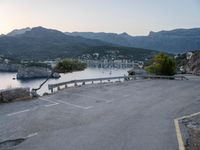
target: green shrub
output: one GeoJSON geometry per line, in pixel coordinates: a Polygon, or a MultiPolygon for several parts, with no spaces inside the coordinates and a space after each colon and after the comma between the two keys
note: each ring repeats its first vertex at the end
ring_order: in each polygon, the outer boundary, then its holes
{"type": "Polygon", "coordinates": [[[150,65],[146,67],[145,68],[146,71],[151,74],[162,75],[174,75],[176,71],[176,63],[175,59],[163,53],[159,53],[161,54],[157,54],[153,59],[150,65]]]}
{"type": "Polygon", "coordinates": [[[77,60],[69,59],[65,59],[60,61],[56,64],[55,69],[54,67],[55,72],[64,73],[76,71],[80,71],[85,69],[87,66],[86,64],[77,60]]]}

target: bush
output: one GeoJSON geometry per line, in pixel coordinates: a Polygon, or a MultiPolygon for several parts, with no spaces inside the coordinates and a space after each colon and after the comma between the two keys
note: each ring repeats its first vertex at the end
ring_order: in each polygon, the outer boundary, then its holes
{"type": "Polygon", "coordinates": [[[161,53],[157,55],[153,58],[153,59],[150,65],[146,67],[145,68],[146,71],[151,74],[162,75],[174,75],[176,71],[176,62],[174,58],[168,56],[168,55],[161,53]]]}
{"type": "Polygon", "coordinates": [[[61,61],[56,64],[55,69],[54,67],[55,72],[64,73],[75,71],[79,71],[84,70],[87,66],[86,64],[81,62],[77,60],[69,59],[65,59],[61,61]]]}

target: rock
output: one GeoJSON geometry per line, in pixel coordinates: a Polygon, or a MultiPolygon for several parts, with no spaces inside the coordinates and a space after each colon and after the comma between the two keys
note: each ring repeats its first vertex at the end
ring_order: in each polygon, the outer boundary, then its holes
{"type": "Polygon", "coordinates": [[[17,72],[19,68],[21,65],[19,64],[9,64],[3,63],[1,64],[0,65],[0,71],[5,72],[17,72]]]}
{"type": "Polygon", "coordinates": [[[179,54],[176,59],[177,59],[177,65],[181,73],[187,73],[196,75],[200,75],[200,51],[196,51],[192,52],[188,52],[183,54],[179,54]]]}
{"type": "Polygon", "coordinates": [[[185,67],[186,71],[186,72],[191,73],[196,75],[200,75],[200,52],[194,52],[188,62],[185,67]]]}
{"type": "Polygon", "coordinates": [[[135,71],[132,69],[127,71],[128,73],[128,75],[135,75],[135,71]]]}
{"type": "MultiPolygon", "coordinates": [[[[19,68],[18,71],[17,75],[17,79],[26,79],[41,78],[46,78],[50,76],[51,76],[52,72],[49,68],[45,67],[33,66],[23,66],[19,68]]],[[[58,78],[61,76],[57,73],[54,73],[52,77],[53,78],[58,78]]]]}
{"type": "Polygon", "coordinates": [[[61,77],[60,74],[55,72],[56,73],[53,73],[52,77],[55,78],[60,78],[61,77]]]}
{"type": "Polygon", "coordinates": [[[51,94],[47,92],[46,92],[42,94],[44,95],[42,96],[46,96],[51,94]]]}
{"type": "Polygon", "coordinates": [[[30,88],[12,88],[10,89],[0,90],[0,103],[10,102],[18,100],[29,99],[31,98],[30,88]]]}
{"type": "Polygon", "coordinates": [[[37,98],[35,97],[39,97],[39,96],[36,91],[32,89],[31,93],[32,97],[37,98]]]}

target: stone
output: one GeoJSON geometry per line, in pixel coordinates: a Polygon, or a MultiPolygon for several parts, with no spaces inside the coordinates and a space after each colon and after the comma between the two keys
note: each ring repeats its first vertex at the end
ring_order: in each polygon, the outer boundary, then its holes
{"type": "Polygon", "coordinates": [[[58,78],[61,76],[57,73],[53,73],[53,75],[51,76],[52,72],[52,70],[46,67],[32,66],[22,66],[18,69],[17,78],[18,79],[26,79],[41,78],[48,78],[50,75],[51,77],[52,78],[58,78]]]}
{"type": "Polygon", "coordinates": [[[186,73],[190,73],[196,75],[200,75],[200,52],[194,52],[190,59],[189,60],[185,67],[186,73]]]}
{"type": "Polygon", "coordinates": [[[8,89],[0,90],[0,103],[4,103],[9,102],[20,100],[28,99],[32,98],[31,95],[30,88],[10,88],[12,89],[8,89]]]}
{"type": "Polygon", "coordinates": [[[21,65],[19,64],[11,64],[1,63],[0,66],[0,71],[5,72],[17,72],[19,68],[21,65]]]}
{"type": "Polygon", "coordinates": [[[189,131],[189,134],[188,147],[189,150],[200,150],[200,127],[194,126],[190,126],[188,127],[189,131]]]}

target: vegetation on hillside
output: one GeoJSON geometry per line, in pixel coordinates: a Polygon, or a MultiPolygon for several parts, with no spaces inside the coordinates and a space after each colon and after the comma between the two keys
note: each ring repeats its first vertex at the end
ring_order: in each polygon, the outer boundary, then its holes
{"type": "Polygon", "coordinates": [[[66,59],[59,61],[56,65],[54,69],[55,72],[61,73],[65,73],[75,71],[79,71],[84,70],[87,66],[86,64],[77,60],[71,59],[66,59]]]}
{"type": "Polygon", "coordinates": [[[146,49],[123,47],[105,42],[77,37],[70,36],[58,31],[54,30],[46,29],[41,27],[37,27],[19,36],[6,36],[0,37],[0,54],[13,59],[24,60],[31,60],[35,61],[46,60],[53,60],[57,58],[79,58],[83,56],[87,56],[88,55],[92,57],[94,53],[99,53],[100,58],[104,58],[108,59],[114,55],[114,59],[127,59],[125,58],[136,60],[144,60],[152,56],[152,53],[156,53],[158,52],[146,49]]]}
{"type": "Polygon", "coordinates": [[[155,55],[153,59],[152,60],[150,65],[146,67],[145,68],[146,71],[151,74],[162,75],[174,75],[176,72],[176,63],[175,59],[163,53],[158,53],[160,54],[155,55]]]}

